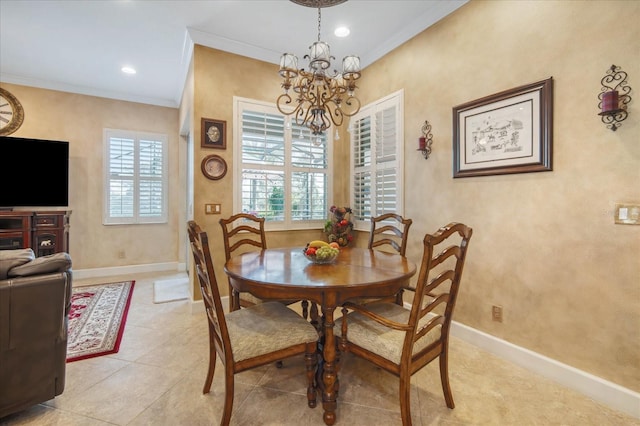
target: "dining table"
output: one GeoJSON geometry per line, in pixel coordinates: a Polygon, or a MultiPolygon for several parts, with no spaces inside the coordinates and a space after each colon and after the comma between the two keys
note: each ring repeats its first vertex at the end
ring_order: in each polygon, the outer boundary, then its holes
{"type": "Polygon", "coordinates": [[[247,292],[261,299],[288,300],[304,300],[316,303],[321,309],[322,316],[318,327],[320,336],[321,360],[317,386],[322,394],[323,418],[326,425],[333,425],[336,421],[338,374],[336,341],[334,334],[334,311],[347,301],[362,298],[388,297],[398,293],[416,272],[416,265],[405,257],[398,254],[358,247],[342,247],[335,261],[325,264],[314,263],[305,256],[303,247],[288,247],[286,248],[272,248],[249,252],[230,258],[226,263],[224,268],[234,293],[233,297],[238,297],[238,293],[247,292]]]}

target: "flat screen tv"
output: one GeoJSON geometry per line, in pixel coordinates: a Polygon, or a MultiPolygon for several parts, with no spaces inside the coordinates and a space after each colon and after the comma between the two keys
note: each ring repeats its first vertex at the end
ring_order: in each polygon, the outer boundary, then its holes
{"type": "Polygon", "coordinates": [[[10,209],[18,207],[68,207],[69,178],[69,143],[65,141],[45,140],[4,136],[0,136],[0,209],[10,209]]]}

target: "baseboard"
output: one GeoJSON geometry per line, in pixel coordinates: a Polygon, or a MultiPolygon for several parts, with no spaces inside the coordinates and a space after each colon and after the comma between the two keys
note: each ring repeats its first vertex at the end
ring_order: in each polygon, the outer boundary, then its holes
{"type": "MultiPolygon", "coordinates": [[[[204,312],[205,311],[204,302],[201,298],[200,300],[191,300],[191,312],[192,314],[204,312]]],[[[225,296],[221,298],[223,306],[228,306],[228,296],[225,296]]]]}
{"type": "Polygon", "coordinates": [[[506,341],[454,321],[451,328],[452,336],[456,337],[493,354],[512,363],[548,378],[558,383],[583,394],[598,402],[608,406],[616,410],[640,419],[640,394],[616,384],[524,348],[517,346],[506,341]]]}
{"type": "Polygon", "coordinates": [[[113,276],[118,275],[124,275],[138,273],[140,273],[174,271],[178,272],[182,271],[186,271],[186,264],[181,262],[167,262],[165,263],[146,264],[136,265],[128,265],[124,266],[100,268],[82,269],[77,270],[73,268],[73,278],[78,279],[113,276]]]}

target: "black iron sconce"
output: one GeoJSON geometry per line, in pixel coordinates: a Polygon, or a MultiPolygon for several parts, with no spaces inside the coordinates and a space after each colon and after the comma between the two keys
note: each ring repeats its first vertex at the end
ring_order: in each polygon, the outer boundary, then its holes
{"type": "Polygon", "coordinates": [[[432,150],[431,146],[433,142],[432,137],[431,130],[431,126],[428,121],[424,120],[426,121],[422,127],[422,134],[424,135],[419,138],[419,146],[418,151],[421,151],[425,159],[429,159],[428,158],[432,150]]]}
{"type": "Polygon", "coordinates": [[[621,70],[620,66],[612,65],[607,71],[601,82],[602,87],[598,97],[599,101],[598,108],[602,111],[597,115],[600,115],[603,123],[609,128],[614,131],[621,126],[620,122],[624,121],[628,116],[627,107],[631,100],[630,92],[632,88],[628,85],[627,78],[627,73],[621,70]]]}

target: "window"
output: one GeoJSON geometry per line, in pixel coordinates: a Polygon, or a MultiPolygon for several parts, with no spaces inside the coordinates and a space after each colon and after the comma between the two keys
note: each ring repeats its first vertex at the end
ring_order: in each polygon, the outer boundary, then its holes
{"type": "Polygon", "coordinates": [[[352,217],[356,229],[370,230],[370,218],[386,213],[403,214],[403,126],[403,91],[399,91],[387,97],[364,107],[351,119],[352,187],[351,201],[352,217]]]}
{"type": "Polygon", "coordinates": [[[167,221],[167,136],[163,135],[119,130],[105,129],[104,134],[104,161],[105,181],[103,219],[103,224],[122,224],[163,223],[167,221]]]}
{"type": "Polygon", "coordinates": [[[310,130],[306,127],[297,125],[281,114],[274,105],[241,98],[234,98],[236,121],[234,142],[234,211],[254,214],[266,219],[265,228],[269,230],[315,228],[322,227],[327,216],[328,196],[331,192],[330,165],[331,139],[327,132],[318,139],[312,137],[310,130]]]}

